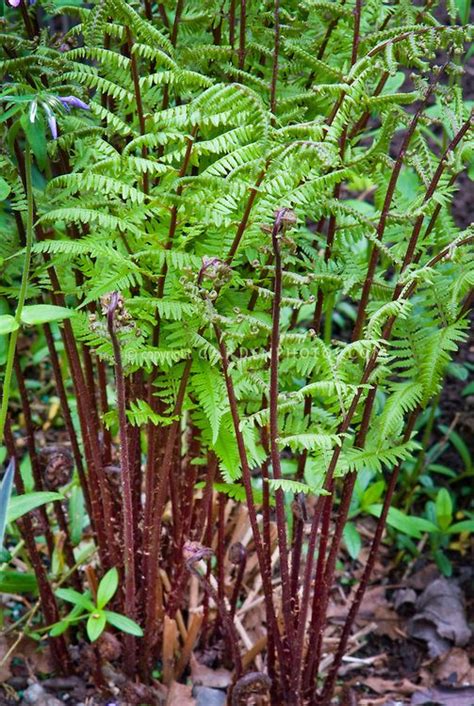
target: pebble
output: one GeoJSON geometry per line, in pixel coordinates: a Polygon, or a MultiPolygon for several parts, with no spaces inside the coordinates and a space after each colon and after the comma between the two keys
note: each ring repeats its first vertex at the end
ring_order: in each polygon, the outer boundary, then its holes
{"type": "Polygon", "coordinates": [[[221,690],[203,686],[195,686],[193,689],[193,695],[196,699],[196,706],[225,706],[227,701],[227,697],[225,692],[221,690]]]}
{"type": "Polygon", "coordinates": [[[23,699],[20,706],[63,706],[63,703],[53,696],[47,693],[39,683],[34,683],[26,689],[23,695],[23,699]]]}

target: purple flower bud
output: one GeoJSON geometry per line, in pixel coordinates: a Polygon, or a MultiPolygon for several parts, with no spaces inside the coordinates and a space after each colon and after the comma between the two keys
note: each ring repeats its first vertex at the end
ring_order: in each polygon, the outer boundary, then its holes
{"type": "Polygon", "coordinates": [[[58,135],[57,124],[56,119],[52,113],[48,118],[48,123],[53,139],[57,139],[58,135]]]}
{"type": "Polygon", "coordinates": [[[77,97],[72,95],[64,97],[58,96],[60,101],[67,110],[71,107],[78,108],[85,110],[89,110],[90,106],[86,103],[77,97]]]}
{"type": "Polygon", "coordinates": [[[7,0],[8,4],[13,7],[17,7],[20,5],[20,1],[22,0],[7,0]]]}
{"type": "Polygon", "coordinates": [[[57,139],[58,135],[57,124],[56,119],[53,113],[47,104],[44,103],[42,104],[46,114],[48,123],[50,130],[53,139],[57,139]]]}

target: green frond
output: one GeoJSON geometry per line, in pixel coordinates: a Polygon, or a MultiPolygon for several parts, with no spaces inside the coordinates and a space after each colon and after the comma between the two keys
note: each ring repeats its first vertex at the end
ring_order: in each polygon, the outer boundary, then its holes
{"type": "Polygon", "coordinates": [[[219,433],[221,418],[226,412],[228,407],[224,381],[221,374],[217,368],[211,365],[208,361],[198,358],[193,361],[193,374],[191,378],[191,386],[196,396],[198,402],[206,415],[212,431],[212,444],[216,444],[219,433]]]}

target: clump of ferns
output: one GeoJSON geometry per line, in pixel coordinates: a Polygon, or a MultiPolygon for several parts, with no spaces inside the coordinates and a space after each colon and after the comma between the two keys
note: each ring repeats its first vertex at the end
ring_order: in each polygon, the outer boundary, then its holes
{"type": "MultiPolygon", "coordinates": [[[[59,115],[59,139],[34,147],[35,242],[31,294],[80,311],[52,337],[45,331],[69,435],[99,559],[94,572],[118,566],[124,590],[116,597],[121,609],[144,627],[144,639],[126,639],[123,660],[127,672],[147,680],[161,652],[164,618],[182,623],[190,572],[212,605],[217,580],[217,620],[235,662],[235,698],[243,698],[252,685],[270,686],[261,674],[243,676],[225,592],[226,505],[245,504],[262,584],[268,639],[265,656],[273,703],[328,703],[361,597],[368,584],[401,463],[416,452],[415,423],[420,412],[439,391],[447,363],[464,336],[473,268],[468,256],[473,231],[459,231],[449,213],[457,176],[464,168],[472,142],[471,123],[459,89],[457,56],[473,30],[438,24],[427,9],[408,3],[284,3],[163,3],[108,1],[60,11],[79,18],[63,39],[60,53],[47,38],[36,44],[36,6],[8,11],[13,31],[2,47],[8,94],[23,96],[33,91],[86,98],[91,111],[59,115]],[[323,689],[317,693],[327,606],[355,480],[362,467],[382,476],[387,490],[367,564],[323,689]],[[449,51],[448,62],[436,69],[431,63],[435,53],[449,51]],[[70,382],[79,424],[73,424],[67,391],[70,382]],[[216,513],[219,518],[214,560],[210,561],[216,513]],[[405,176],[414,187],[408,195],[399,184],[405,176]],[[277,546],[278,570],[269,561],[277,546]],[[408,88],[402,71],[414,73],[408,88]]],[[[6,117],[11,150],[5,177],[14,195],[9,204],[8,298],[14,294],[23,237],[22,142],[6,117]]]]}

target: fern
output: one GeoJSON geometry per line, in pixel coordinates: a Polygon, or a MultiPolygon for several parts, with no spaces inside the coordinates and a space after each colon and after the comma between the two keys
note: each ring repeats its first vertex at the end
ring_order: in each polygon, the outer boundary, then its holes
{"type": "MultiPolygon", "coordinates": [[[[62,413],[86,461],[81,482],[100,563],[128,578],[121,541],[133,559],[138,555],[143,605],[134,617],[144,620],[144,673],[157,659],[156,617],[185,604],[182,544],[185,538],[202,539],[213,522],[212,492],[220,493],[219,509],[247,503],[254,536],[247,551],[256,553],[263,579],[268,630],[284,628],[268,642],[273,698],[319,701],[311,683],[295,696],[299,668],[312,680],[312,653],[303,646],[320,642],[324,615],[308,620],[320,519],[329,508],[336,519],[335,550],[357,474],[393,473],[418,453],[415,419],[441,391],[449,363],[467,336],[467,316],[473,283],[472,228],[460,230],[451,214],[457,175],[466,170],[473,148],[473,132],[461,87],[462,62],[456,58],[437,71],[434,56],[462,54],[474,31],[455,21],[455,3],[449,3],[452,25],[441,25],[428,5],[374,0],[361,3],[320,0],[233,3],[210,0],[160,3],[102,0],[68,5],[43,1],[40,7],[7,8],[0,36],[0,65],[4,81],[0,95],[2,231],[2,317],[15,311],[25,268],[25,227],[33,210],[35,219],[26,302],[63,303],[78,312],[65,326],[62,339],[52,327],[68,402],[75,395],[73,423],[62,413]],[[131,503],[110,496],[107,464],[121,451],[122,481],[131,480],[131,503]],[[270,574],[273,522],[277,524],[282,615],[276,614],[270,574]],[[132,507],[133,523],[101,534],[101,518],[111,501],[120,524],[132,507]],[[69,29],[58,43],[45,24],[56,12],[69,29]],[[160,569],[172,581],[177,597],[155,593],[160,569]],[[293,539],[292,563],[306,575],[285,579],[286,547],[293,539]],[[33,157],[33,188],[24,185],[26,147],[33,157]],[[305,635],[294,628],[296,603],[305,635]],[[112,405],[106,395],[115,384],[118,398],[112,405]],[[279,645],[291,663],[280,665],[279,645]],[[193,481],[205,493],[194,496],[193,481]],[[130,526],[136,535],[130,548],[130,526]]],[[[324,606],[332,572],[328,562],[318,606],[324,606]]],[[[217,542],[219,576],[223,566],[223,527],[217,542]]],[[[14,413],[14,426],[31,417],[14,413]]],[[[128,591],[118,592],[117,602],[124,605],[128,591]]]]}

